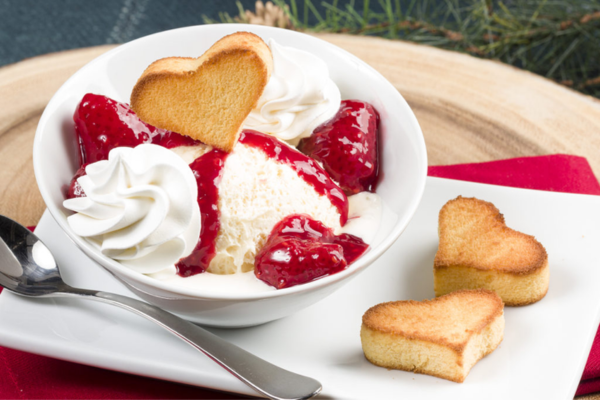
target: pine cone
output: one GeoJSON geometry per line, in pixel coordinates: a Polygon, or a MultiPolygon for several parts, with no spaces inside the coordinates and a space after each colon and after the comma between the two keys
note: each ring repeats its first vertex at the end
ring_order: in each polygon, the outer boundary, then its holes
{"type": "Polygon", "coordinates": [[[244,15],[238,18],[239,22],[284,28],[292,28],[291,22],[283,9],[269,1],[267,1],[265,5],[262,1],[258,0],[256,2],[254,14],[250,10],[246,10],[244,15]]]}

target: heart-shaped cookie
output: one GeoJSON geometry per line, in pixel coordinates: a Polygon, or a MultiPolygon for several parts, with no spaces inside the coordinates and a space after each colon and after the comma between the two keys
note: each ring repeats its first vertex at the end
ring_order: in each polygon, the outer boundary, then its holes
{"type": "Polygon", "coordinates": [[[147,68],[138,80],[131,94],[131,107],[142,120],[154,126],[189,136],[225,151],[231,151],[237,140],[242,124],[259,99],[270,77],[274,65],[270,50],[260,37],[248,32],[238,32],[223,38],[217,42],[199,58],[170,57],[156,61],[147,68]]]}
{"type": "Polygon", "coordinates": [[[502,340],[504,328],[503,303],[499,296],[490,290],[460,290],[432,300],[420,301],[399,301],[379,304],[368,310],[363,317],[361,331],[361,342],[366,358],[372,363],[381,367],[397,369],[431,375],[462,383],[477,361],[494,350],[502,340]]]}
{"type": "Polygon", "coordinates": [[[495,206],[491,203],[474,198],[459,197],[445,204],[439,213],[439,246],[434,262],[434,288],[437,297],[456,290],[484,288],[497,292],[506,305],[513,306],[525,305],[538,301],[544,297],[548,289],[549,281],[548,257],[545,249],[534,237],[514,230],[507,227],[503,216],[495,206]]]}

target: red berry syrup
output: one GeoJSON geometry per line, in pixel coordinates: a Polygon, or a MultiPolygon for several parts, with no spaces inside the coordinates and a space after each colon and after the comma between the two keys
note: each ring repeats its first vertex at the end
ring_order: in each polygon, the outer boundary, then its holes
{"type": "Polygon", "coordinates": [[[224,166],[228,153],[222,151],[217,149],[213,149],[195,160],[189,165],[195,175],[198,188],[198,201],[201,217],[201,230],[198,243],[190,255],[179,260],[176,266],[178,275],[186,277],[205,272],[216,253],[215,242],[220,227],[218,203],[219,194],[218,189],[218,184],[222,175],[222,170],[224,166]]]}

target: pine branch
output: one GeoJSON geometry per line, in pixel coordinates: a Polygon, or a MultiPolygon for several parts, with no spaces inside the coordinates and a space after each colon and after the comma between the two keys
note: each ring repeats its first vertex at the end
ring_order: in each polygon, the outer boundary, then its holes
{"type": "MultiPolygon", "coordinates": [[[[467,53],[483,58],[496,59],[547,77],[559,83],[593,96],[600,97],[600,0],[466,0],[443,0],[433,1],[411,0],[364,0],[360,7],[356,6],[354,0],[337,0],[323,1],[318,5],[311,0],[274,0],[269,9],[284,16],[288,28],[305,31],[341,33],[380,36],[395,39],[401,39],[467,53]]],[[[220,17],[222,22],[247,21],[250,11],[246,10],[238,3],[240,15],[233,18],[225,14],[220,17]]]]}

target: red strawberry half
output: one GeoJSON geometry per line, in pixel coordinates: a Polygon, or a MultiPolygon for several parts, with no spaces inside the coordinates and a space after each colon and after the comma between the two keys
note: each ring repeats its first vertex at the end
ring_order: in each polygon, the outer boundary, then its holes
{"type": "Polygon", "coordinates": [[[311,136],[300,141],[298,148],[301,152],[322,163],[324,168],[335,181],[337,181],[347,196],[363,191],[374,191],[378,180],[379,166],[378,135],[379,115],[371,104],[357,100],[344,100],[336,115],[331,120],[316,128],[311,136]]]}
{"type": "Polygon", "coordinates": [[[83,97],[74,114],[75,129],[80,147],[80,164],[90,163],[108,159],[108,154],[114,147],[134,147],[143,143],[152,143],[168,148],[193,145],[199,142],[180,134],[157,128],[140,120],[127,104],[118,102],[104,96],[88,93],[83,97]]]}
{"type": "Polygon", "coordinates": [[[348,234],[334,235],[332,229],[304,214],[292,214],[280,221],[273,229],[266,243],[255,258],[255,275],[266,283],[279,289],[309,282],[322,277],[336,273],[344,269],[367,250],[368,246],[359,238],[348,234]]]}

